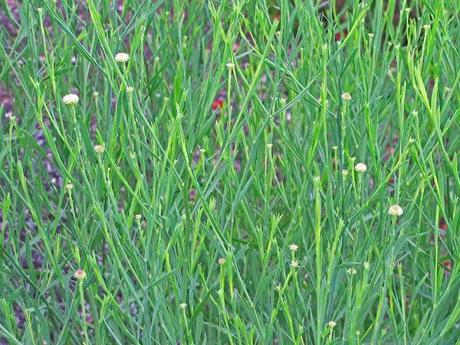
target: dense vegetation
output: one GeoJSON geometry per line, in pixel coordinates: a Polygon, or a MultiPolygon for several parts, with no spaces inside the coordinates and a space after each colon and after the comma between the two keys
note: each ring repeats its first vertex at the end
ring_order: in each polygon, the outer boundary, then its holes
{"type": "Polygon", "coordinates": [[[346,1],[336,6],[334,1],[195,0],[57,1],[46,0],[14,1],[1,2],[0,57],[0,344],[460,344],[459,198],[460,194],[459,155],[460,5],[458,1],[346,1]]]}

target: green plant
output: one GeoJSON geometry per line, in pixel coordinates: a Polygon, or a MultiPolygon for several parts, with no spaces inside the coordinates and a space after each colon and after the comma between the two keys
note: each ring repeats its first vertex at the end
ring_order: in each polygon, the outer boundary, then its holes
{"type": "Polygon", "coordinates": [[[10,344],[359,344],[458,344],[460,308],[458,255],[460,220],[459,140],[459,4],[455,1],[412,1],[410,12],[406,1],[374,1],[348,2],[345,21],[340,22],[332,3],[320,13],[313,1],[275,1],[278,20],[264,0],[183,1],[173,0],[109,2],[32,0],[23,2],[15,13],[3,2],[2,13],[18,31],[14,34],[0,29],[0,80],[14,101],[12,113],[3,109],[0,130],[0,339],[10,344]],[[393,10],[399,5],[400,21],[394,26],[393,10]],[[345,29],[340,42],[335,34],[345,29]]]}

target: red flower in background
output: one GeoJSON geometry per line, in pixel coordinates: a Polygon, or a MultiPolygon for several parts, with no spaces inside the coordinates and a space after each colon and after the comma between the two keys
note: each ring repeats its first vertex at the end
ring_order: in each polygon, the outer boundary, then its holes
{"type": "Polygon", "coordinates": [[[442,216],[439,220],[438,229],[439,227],[439,234],[441,238],[441,239],[445,239],[446,237],[447,232],[448,228],[448,224],[447,223],[443,217],[442,216]]]}
{"type": "Polygon", "coordinates": [[[448,229],[448,226],[444,218],[442,216],[439,221],[439,229],[445,231],[448,229]]]}
{"type": "Polygon", "coordinates": [[[341,32],[339,32],[335,33],[335,40],[336,42],[346,38],[348,34],[348,30],[346,29],[345,29],[341,32]]]}
{"type": "Polygon", "coordinates": [[[447,277],[451,274],[452,268],[452,264],[451,260],[447,259],[443,261],[442,264],[444,268],[444,273],[445,277],[447,277]]]}
{"type": "Polygon", "coordinates": [[[450,260],[448,259],[446,260],[442,262],[444,263],[442,263],[445,268],[450,271],[452,268],[452,264],[450,260]]]}
{"type": "Polygon", "coordinates": [[[223,104],[224,104],[223,100],[219,99],[216,99],[212,104],[212,110],[214,110],[214,111],[220,108],[223,108],[223,104]]]}

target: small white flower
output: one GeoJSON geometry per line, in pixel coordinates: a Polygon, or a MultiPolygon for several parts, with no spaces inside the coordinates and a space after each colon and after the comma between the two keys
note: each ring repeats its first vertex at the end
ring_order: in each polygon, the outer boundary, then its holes
{"type": "Polygon", "coordinates": [[[370,267],[370,263],[366,261],[366,263],[365,261],[363,265],[366,270],[368,270],[370,267]]]}
{"type": "Polygon", "coordinates": [[[222,257],[218,259],[218,263],[221,267],[222,266],[225,264],[225,258],[222,257]]]}
{"type": "Polygon", "coordinates": [[[342,100],[346,101],[350,101],[352,98],[351,94],[347,92],[343,92],[341,96],[342,100]]]}
{"type": "Polygon", "coordinates": [[[184,309],[183,310],[187,307],[187,304],[186,303],[183,303],[179,304],[180,309],[184,309]]]}
{"type": "Polygon", "coordinates": [[[329,321],[327,325],[328,325],[329,328],[333,328],[336,327],[336,322],[332,320],[330,321],[329,321]]]}
{"type": "Polygon", "coordinates": [[[100,144],[94,146],[94,148],[95,152],[100,154],[104,152],[105,150],[105,149],[104,145],[98,145],[100,144]]]}
{"type": "Polygon", "coordinates": [[[71,183],[67,183],[65,186],[65,189],[68,191],[66,192],[70,192],[73,188],[75,186],[71,183]]]}
{"type": "Polygon", "coordinates": [[[77,269],[75,273],[74,272],[74,277],[78,280],[84,280],[86,277],[86,272],[82,269],[77,269]]]}
{"type": "Polygon", "coordinates": [[[355,268],[349,268],[348,270],[347,268],[347,272],[349,275],[353,275],[357,274],[357,272],[355,268]]]}
{"type": "Polygon", "coordinates": [[[75,94],[66,94],[62,99],[64,104],[69,105],[75,105],[77,104],[79,100],[79,96],[75,94]]]}
{"type": "Polygon", "coordinates": [[[299,264],[297,260],[292,260],[290,264],[291,267],[294,268],[298,268],[299,266],[299,264]]]}
{"type": "Polygon", "coordinates": [[[345,177],[348,176],[349,173],[347,169],[343,169],[342,171],[342,175],[345,177]]]}
{"type": "Polygon", "coordinates": [[[357,163],[355,166],[355,170],[360,173],[364,173],[367,169],[367,168],[366,164],[362,163],[357,163]]]}
{"type": "Polygon", "coordinates": [[[402,215],[403,214],[403,210],[400,205],[394,204],[396,205],[391,205],[388,210],[388,214],[391,216],[396,216],[398,217],[402,215]]]}
{"type": "Polygon", "coordinates": [[[128,94],[133,93],[134,89],[134,88],[130,86],[126,88],[126,91],[128,94]]]}
{"type": "Polygon", "coordinates": [[[128,54],[123,52],[120,52],[115,55],[115,61],[119,63],[125,63],[129,60],[129,56],[128,54]]]}
{"type": "Polygon", "coordinates": [[[290,251],[295,252],[298,250],[298,245],[294,243],[290,244],[289,247],[290,251]]]}
{"type": "Polygon", "coordinates": [[[229,63],[226,64],[226,67],[229,69],[234,69],[235,67],[235,65],[234,64],[229,62],[229,63]]]}
{"type": "Polygon", "coordinates": [[[140,214],[136,214],[135,217],[136,221],[139,221],[137,222],[141,221],[142,217],[142,215],[140,214]]]}

